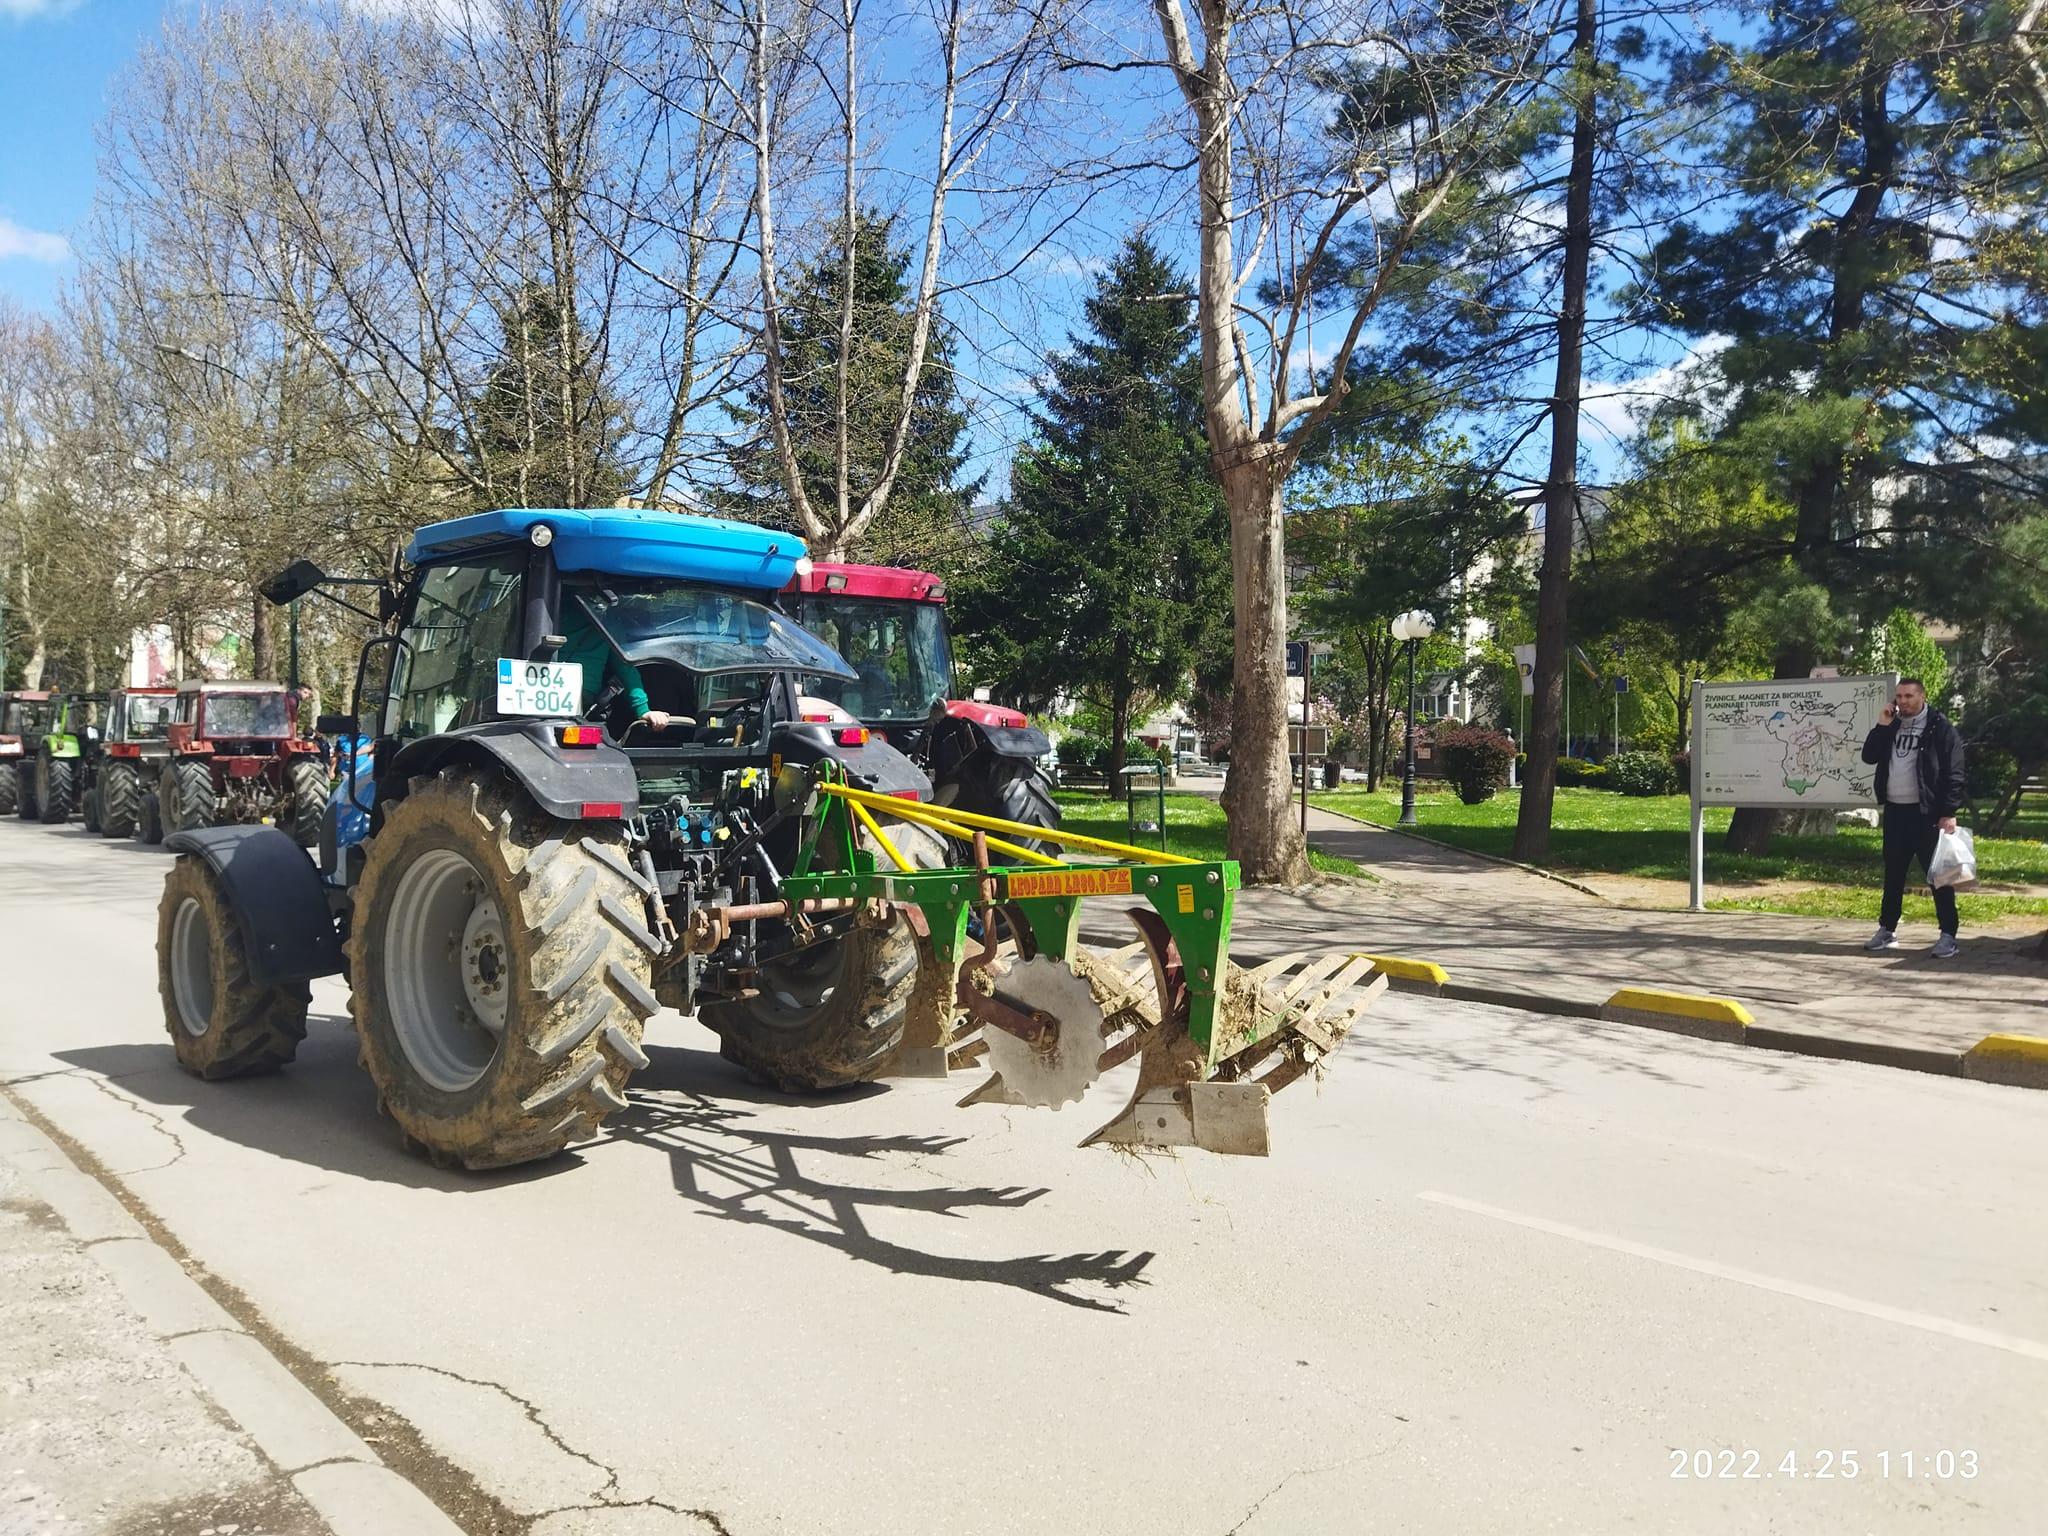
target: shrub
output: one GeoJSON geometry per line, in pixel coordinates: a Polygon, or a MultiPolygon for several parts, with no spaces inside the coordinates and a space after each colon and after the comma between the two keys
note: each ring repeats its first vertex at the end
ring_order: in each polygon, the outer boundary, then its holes
{"type": "Polygon", "coordinates": [[[1436,755],[1445,778],[1453,784],[1464,804],[1477,804],[1489,799],[1507,782],[1509,766],[1516,754],[1512,740],[1503,733],[1474,726],[1440,727],[1434,737],[1436,755]]]}
{"type": "MultiPolygon", "coordinates": [[[[1107,771],[1111,745],[1107,738],[1085,732],[1075,732],[1058,741],[1058,755],[1063,771],[1083,771],[1100,774],[1107,771]]],[[[1126,743],[1125,765],[1147,764],[1163,760],[1163,756],[1133,737],[1126,743]]]]}
{"type": "Polygon", "coordinates": [[[1658,721],[1644,726],[1634,735],[1632,744],[1635,751],[1665,757],[1669,756],[1680,747],[1675,722],[1658,721]]]}
{"type": "Polygon", "coordinates": [[[1557,784],[1561,787],[1600,787],[1605,777],[1605,769],[1586,760],[1562,755],[1557,760],[1557,784]]]}
{"type": "Polygon", "coordinates": [[[1614,755],[1605,766],[1607,787],[1627,795],[1650,796],[1669,794],[1673,788],[1673,770],[1668,756],[1648,751],[1632,751],[1614,755]]]}

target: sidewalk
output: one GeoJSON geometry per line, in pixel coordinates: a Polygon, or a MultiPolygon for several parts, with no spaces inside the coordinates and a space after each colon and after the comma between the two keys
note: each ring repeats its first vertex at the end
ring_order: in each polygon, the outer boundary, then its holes
{"type": "Polygon", "coordinates": [[[222,1308],[105,1188],[0,1095],[0,1536],[48,1536],[56,1531],[161,1536],[239,1532],[241,1536],[459,1536],[457,1529],[415,1489],[396,1476],[222,1308]]]}
{"type": "Polygon", "coordinates": [[[1731,997],[1747,1006],[1758,1026],[1857,1043],[1867,1057],[1889,1048],[1957,1055],[1993,1032],[2048,1036],[2048,965],[2037,956],[2038,936],[1965,935],[1958,961],[1932,962],[1923,953],[1935,933],[1903,932],[1901,949],[1873,957],[1860,949],[1869,925],[1758,913],[1649,911],[1616,906],[1566,883],[1310,808],[1310,843],[1362,865],[1379,883],[1325,881],[1298,891],[1251,890],[1239,899],[1232,957],[1247,962],[1296,949],[1351,948],[1436,962],[1458,986],[1565,1005],[1557,1011],[1591,1011],[1622,987],[1647,987],[1731,997]]]}

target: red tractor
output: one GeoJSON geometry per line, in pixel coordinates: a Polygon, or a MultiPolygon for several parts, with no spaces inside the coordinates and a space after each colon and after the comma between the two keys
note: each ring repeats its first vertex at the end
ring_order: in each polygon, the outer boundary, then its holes
{"type": "Polygon", "coordinates": [[[315,742],[300,735],[296,696],[281,683],[188,681],[178,685],[175,710],[167,730],[170,751],[159,780],[154,817],[145,812],[145,821],[167,834],[221,825],[269,822],[291,834],[302,846],[316,847],[328,797],[329,775],[315,742]]]}
{"type": "Polygon", "coordinates": [[[1051,828],[1061,819],[1037,764],[1050,751],[1050,740],[1018,710],[955,697],[953,661],[944,609],[944,581],[930,572],[858,564],[818,563],[798,575],[785,590],[785,602],[804,627],[833,645],[859,675],[858,683],[814,678],[805,686],[850,713],[919,763],[933,781],[935,802],[968,811],[1051,828]]]}
{"type": "Polygon", "coordinates": [[[19,691],[0,694],[0,815],[17,814],[29,820],[35,816],[33,781],[37,745],[47,731],[53,713],[52,694],[45,691],[19,691]]]}

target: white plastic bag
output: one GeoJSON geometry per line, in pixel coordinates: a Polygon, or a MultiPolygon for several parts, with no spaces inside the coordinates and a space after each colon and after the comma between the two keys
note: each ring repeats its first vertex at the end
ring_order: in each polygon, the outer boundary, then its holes
{"type": "Polygon", "coordinates": [[[1959,827],[1954,830],[1940,832],[1936,849],[1927,869],[1927,880],[1930,887],[1962,891],[1974,889],[1977,883],[1973,836],[1969,828],[1959,827]]]}

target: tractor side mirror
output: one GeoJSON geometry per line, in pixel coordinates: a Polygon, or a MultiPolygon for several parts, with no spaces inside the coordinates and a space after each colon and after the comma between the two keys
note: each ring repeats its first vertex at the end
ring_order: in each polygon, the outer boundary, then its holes
{"type": "Polygon", "coordinates": [[[322,585],[327,579],[321,568],[311,560],[298,560],[263,583],[259,590],[265,599],[274,605],[285,606],[322,585]]]}
{"type": "Polygon", "coordinates": [[[399,613],[402,605],[402,594],[400,590],[387,585],[379,589],[377,603],[377,612],[380,622],[387,623],[399,613]]]}

